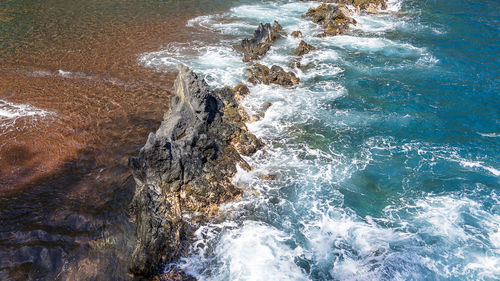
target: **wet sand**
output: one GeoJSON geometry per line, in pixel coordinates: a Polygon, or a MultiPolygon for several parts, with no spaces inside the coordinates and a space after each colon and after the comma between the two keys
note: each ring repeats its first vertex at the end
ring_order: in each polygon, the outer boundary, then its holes
{"type": "Polygon", "coordinates": [[[53,279],[127,279],[127,257],[132,247],[134,226],[128,219],[128,204],[133,194],[134,185],[126,166],[128,156],[135,154],[145,141],[147,134],[158,126],[166,106],[175,73],[159,73],[140,65],[136,59],[141,53],[158,50],[167,42],[186,42],[192,40],[192,31],[185,27],[187,20],[202,13],[225,8],[224,1],[148,1],[141,3],[130,1],[80,1],[70,4],[55,0],[38,3],[31,1],[7,1],[16,7],[8,9],[20,12],[3,13],[0,20],[12,25],[7,42],[3,41],[0,51],[0,99],[13,103],[26,104],[54,113],[41,118],[20,118],[10,130],[4,130],[0,136],[0,265],[0,279],[48,278],[53,279]]]}

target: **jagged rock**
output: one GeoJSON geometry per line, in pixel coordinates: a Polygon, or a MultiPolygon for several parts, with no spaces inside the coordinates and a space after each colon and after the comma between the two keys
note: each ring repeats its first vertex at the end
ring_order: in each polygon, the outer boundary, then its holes
{"type": "Polygon", "coordinates": [[[296,77],[293,72],[286,72],[282,67],[274,65],[269,69],[267,66],[258,63],[247,69],[246,73],[248,81],[254,84],[262,83],[267,85],[271,84],[275,84],[288,87],[299,83],[300,79],[296,77]]]}
{"type": "Polygon", "coordinates": [[[293,31],[291,34],[292,37],[297,38],[302,38],[302,36],[303,36],[301,31],[293,31]]]}
{"type": "Polygon", "coordinates": [[[234,48],[244,54],[243,61],[247,62],[258,59],[267,53],[273,43],[278,39],[284,36],[285,34],[281,25],[275,20],[273,26],[269,23],[263,24],[259,24],[258,29],[255,31],[252,39],[244,38],[240,44],[241,45],[234,45],[234,48]]]}
{"type": "Polygon", "coordinates": [[[316,49],[315,47],[309,44],[302,40],[299,45],[295,52],[296,57],[297,56],[301,56],[310,52],[311,51],[316,49]]]}
{"type": "Polygon", "coordinates": [[[356,24],[356,21],[352,17],[352,13],[346,6],[342,5],[337,5],[323,4],[315,8],[310,8],[302,17],[310,17],[313,22],[320,24],[326,29],[323,33],[319,35],[320,37],[329,36],[333,36],[345,33],[349,28],[349,24],[356,24]]]}
{"type": "MultiPolygon", "coordinates": [[[[187,236],[186,231],[188,222],[184,221],[183,214],[199,214],[212,215],[217,214],[218,205],[240,196],[242,192],[231,183],[231,179],[237,171],[236,164],[249,171],[251,167],[239,155],[250,155],[263,146],[262,142],[247,130],[240,112],[233,90],[228,87],[211,91],[205,81],[185,66],[179,66],[179,73],[174,84],[174,95],[170,100],[170,105],[158,130],[150,134],[146,143],[137,156],[129,158],[129,166],[137,185],[136,192],[131,206],[136,218],[136,246],[132,255],[130,269],[136,276],[147,277],[157,274],[162,265],[176,259],[181,252],[187,236]]],[[[245,88],[239,87],[240,95],[245,88]]]]}

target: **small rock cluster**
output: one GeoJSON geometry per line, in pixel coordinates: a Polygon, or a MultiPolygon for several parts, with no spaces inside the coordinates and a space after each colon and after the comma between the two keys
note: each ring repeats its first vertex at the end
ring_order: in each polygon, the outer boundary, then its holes
{"type": "Polygon", "coordinates": [[[370,13],[377,13],[381,10],[387,9],[387,4],[386,0],[327,0],[326,3],[322,4],[315,8],[310,8],[303,16],[311,19],[314,23],[320,24],[324,27],[325,31],[317,36],[321,37],[332,36],[343,34],[347,31],[352,24],[357,24],[356,20],[352,18],[353,12],[345,5],[352,5],[358,14],[363,12],[370,13]],[[336,3],[336,5],[332,4],[326,4],[329,3],[336,3]]]}
{"type": "Polygon", "coordinates": [[[352,14],[350,10],[344,5],[339,5],[323,4],[315,8],[310,8],[307,13],[302,16],[305,17],[310,17],[313,22],[320,24],[325,28],[325,31],[318,36],[322,37],[329,36],[333,36],[345,33],[349,28],[349,24],[356,24],[356,21],[352,18],[352,14]]]}
{"type": "MultiPolygon", "coordinates": [[[[247,38],[243,39],[240,45],[235,45],[234,48],[243,53],[243,62],[249,62],[258,59],[265,55],[275,41],[280,38],[286,35],[281,25],[276,21],[274,21],[272,28],[269,22],[265,24],[260,23],[252,39],[247,38]]],[[[293,72],[286,72],[281,66],[274,65],[270,68],[259,63],[255,63],[246,70],[247,80],[254,85],[257,84],[262,83],[267,85],[272,84],[288,87],[298,84],[300,81],[293,72]]],[[[295,36],[303,36],[300,32],[295,33],[295,36]]]]}
{"type": "Polygon", "coordinates": [[[264,65],[257,63],[247,69],[246,73],[248,81],[255,85],[260,83],[268,85],[273,84],[290,87],[289,86],[297,85],[300,81],[292,71],[286,72],[281,66],[274,65],[270,68],[264,65]]]}

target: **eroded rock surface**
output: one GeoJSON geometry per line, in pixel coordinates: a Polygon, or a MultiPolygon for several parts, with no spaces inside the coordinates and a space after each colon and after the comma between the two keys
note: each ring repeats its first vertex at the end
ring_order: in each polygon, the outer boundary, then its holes
{"type": "Polygon", "coordinates": [[[137,239],[135,249],[132,256],[130,269],[136,276],[149,277],[157,274],[162,265],[177,258],[181,252],[186,239],[187,224],[186,217],[194,218],[196,214],[207,217],[218,213],[218,205],[240,196],[242,191],[231,183],[231,179],[237,171],[236,164],[249,171],[250,167],[239,155],[251,155],[263,146],[262,142],[248,131],[244,123],[245,118],[235,99],[235,94],[244,95],[248,88],[241,86],[234,90],[228,87],[211,91],[205,81],[185,66],[179,66],[179,74],[174,84],[175,94],[170,100],[170,105],[158,130],[150,134],[146,143],[137,156],[129,158],[129,166],[137,184],[136,191],[131,207],[135,214],[137,239]]]}
{"type": "Polygon", "coordinates": [[[339,5],[323,4],[315,8],[310,8],[302,17],[310,17],[313,22],[320,24],[325,28],[325,31],[319,35],[320,37],[329,36],[333,36],[345,33],[349,28],[349,24],[356,24],[356,21],[352,17],[352,12],[344,5],[339,5]]]}
{"type": "Polygon", "coordinates": [[[302,40],[299,45],[295,52],[296,57],[297,56],[301,56],[310,52],[311,51],[316,49],[315,47],[309,44],[302,40]]]}
{"type": "Polygon", "coordinates": [[[300,81],[292,71],[286,72],[281,66],[274,65],[270,68],[264,65],[258,63],[247,69],[246,73],[248,81],[254,84],[262,83],[267,85],[274,84],[283,86],[288,87],[298,84],[300,81]]]}
{"type": "Polygon", "coordinates": [[[275,41],[285,35],[282,26],[276,21],[274,21],[273,26],[269,23],[263,24],[261,23],[255,31],[252,39],[247,38],[243,39],[240,45],[235,45],[234,48],[244,54],[243,59],[244,62],[249,62],[260,58],[265,55],[275,41]]]}

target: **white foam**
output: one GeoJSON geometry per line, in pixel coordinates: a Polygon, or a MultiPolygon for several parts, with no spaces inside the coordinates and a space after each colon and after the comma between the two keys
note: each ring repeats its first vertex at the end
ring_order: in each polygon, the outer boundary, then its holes
{"type": "Polygon", "coordinates": [[[242,63],[240,55],[236,51],[232,49],[231,44],[227,42],[222,42],[215,45],[203,45],[198,42],[193,42],[192,44],[180,43],[170,43],[165,49],[160,51],[142,54],[139,58],[139,62],[147,67],[153,68],[159,71],[175,71],[178,64],[185,64],[193,70],[201,74],[210,86],[217,87],[222,87],[228,85],[235,85],[243,79],[245,65],[242,63]]]}
{"type": "Polygon", "coordinates": [[[13,103],[0,99],[0,121],[11,119],[15,119],[20,117],[39,116],[41,117],[54,114],[53,112],[46,111],[35,107],[28,104],[21,104],[13,103]]]}
{"type": "Polygon", "coordinates": [[[217,15],[202,15],[204,16],[199,16],[191,19],[187,22],[186,26],[190,27],[201,26],[207,28],[213,24],[217,15]]]}
{"type": "Polygon", "coordinates": [[[65,76],[72,75],[72,72],[62,71],[64,70],[58,70],[58,74],[61,76],[65,76]]]}
{"type": "Polygon", "coordinates": [[[217,247],[216,252],[221,264],[215,278],[209,278],[213,280],[307,280],[309,279],[294,262],[294,258],[300,255],[302,251],[300,247],[293,249],[286,242],[292,238],[279,230],[261,222],[249,221],[245,221],[242,227],[230,231],[223,236],[217,247]]]}
{"type": "Polygon", "coordinates": [[[365,144],[375,150],[386,150],[390,151],[391,155],[397,153],[405,153],[403,154],[415,153],[419,155],[421,159],[419,165],[428,164],[432,165],[439,161],[446,161],[459,164],[461,167],[468,168],[478,168],[488,172],[496,176],[500,176],[500,170],[485,163],[489,156],[478,156],[472,159],[462,156],[463,152],[457,147],[442,145],[437,145],[429,143],[417,142],[410,142],[402,144],[396,144],[393,138],[370,138],[365,144]]]}
{"type": "Polygon", "coordinates": [[[451,275],[465,274],[469,271],[475,271],[477,275],[483,278],[493,278],[499,274],[498,266],[500,249],[495,247],[496,237],[500,228],[500,216],[491,213],[484,210],[480,204],[473,200],[466,197],[459,197],[453,195],[449,196],[429,196],[424,199],[419,201],[416,205],[423,211],[417,215],[417,219],[421,219],[431,224],[430,233],[441,236],[449,243],[451,248],[456,248],[454,255],[447,258],[451,259],[455,258],[466,260],[466,265],[461,273],[458,267],[454,267],[452,271],[447,273],[451,275]],[[493,253],[489,252],[472,254],[468,248],[477,245],[484,247],[485,239],[489,240],[495,248],[493,253]],[[464,216],[471,217],[474,219],[474,224],[478,224],[478,230],[486,231],[486,236],[484,236],[470,225],[471,222],[464,221],[464,216]]]}
{"type": "Polygon", "coordinates": [[[387,55],[410,56],[418,56],[423,53],[424,49],[415,47],[410,44],[406,43],[400,43],[387,39],[383,38],[371,37],[361,37],[346,35],[341,35],[339,36],[329,37],[325,40],[323,44],[333,45],[341,47],[346,49],[367,52],[380,52],[387,55]]]}
{"type": "Polygon", "coordinates": [[[394,30],[402,25],[401,22],[397,22],[391,17],[387,15],[369,15],[364,14],[360,15],[355,15],[354,17],[357,22],[357,24],[350,27],[354,30],[360,30],[366,32],[377,33],[381,33],[394,30]]]}
{"type": "Polygon", "coordinates": [[[276,19],[280,24],[285,25],[296,23],[301,20],[300,15],[306,12],[308,8],[315,6],[318,3],[308,2],[293,2],[284,4],[280,3],[269,2],[261,5],[243,5],[231,9],[231,14],[236,17],[242,19],[250,19],[255,22],[268,22],[272,23],[276,19]]]}
{"type": "Polygon", "coordinates": [[[55,115],[55,113],[37,108],[31,105],[27,104],[21,104],[9,102],[5,100],[0,100],[0,135],[6,134],[14,130],[21,130],[26,128],[26,126],[31,126],[37,122],[50,116],[55,115]],[[28,122],[18,123],[22,120],[26,121],[28,122]]]}
{"type": "Polygon", "coordinates": [[[139,63],[143,64],[144,66],[153,68],[160,71],[168,71],[175,70],[177,65],[181,63],[184,63],[184,59],[189,56],[188,51],[190,48],[194,48],[196,47],[186,43],[168,43],[166,47],[159,51],[146,53],[140,55],[138,59],[139,63]]]}
{"type": "Polygon", "coordinates": [[[483,280],[500,280],[500,256],[478,256],[474,255],[474,262],[468,263],[464,268],[463,272],[466,274],[469,272],[477,272],[478,279],[483,280]]]}
{"type": "Polygon", "coordinates": [[[478,132],[478,134],[484,137],[495,138],[496,138],[500,137],[500,133],[484,133],[478,132]]]}
{"type": "Polygon", "coordinates": [[[496,169],[492,167],[486,166],[483,164],[484,163],[479,161],[475,162],[466,160],[458,160],[459,163],[464,167],[476,168],[480,168],[485,170],[488,171],[496,176],[500,176],[500,170],[496,169]]]}
{"type": "Polygon", "coordinates": [[[396,12],[400,11],[402,3],[402,1],[400,0],[388,0],[387,3],[387,11],[396,12]]]}

